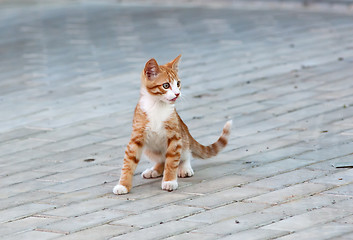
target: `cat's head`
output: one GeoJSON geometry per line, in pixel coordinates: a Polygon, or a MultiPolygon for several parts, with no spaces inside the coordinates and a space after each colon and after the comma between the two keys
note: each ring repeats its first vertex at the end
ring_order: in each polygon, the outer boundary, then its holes
{"type": "Polygon", "coordinates": [[[146,64],[144,69],[142,73],[142,83],[148,93],[161,101],[166,102],[164,103],[174,104],[177,99],[181,94],[180,90],[181,86],[180,80],[178,77],[178,65],[181,55],[180,55],[172,61],[164,65],[159,65],[154,58],[150,59],[146,64]]]}

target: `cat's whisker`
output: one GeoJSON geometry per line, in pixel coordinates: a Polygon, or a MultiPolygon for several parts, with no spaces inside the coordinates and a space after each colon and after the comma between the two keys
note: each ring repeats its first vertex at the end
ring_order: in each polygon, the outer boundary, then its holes
{"type": "Polygon", "coordinates": [[[184,95],[186,94],[181,94],[179,98],[179,104],[178,104],[182,110],[184,108],[184,104],[188,102],[186,101],[188,101],[186,96],[184,95]]]}

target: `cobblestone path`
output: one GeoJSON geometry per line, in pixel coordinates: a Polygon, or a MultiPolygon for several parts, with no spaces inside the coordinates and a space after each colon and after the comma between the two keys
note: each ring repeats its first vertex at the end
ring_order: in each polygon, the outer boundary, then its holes
{"type": "Polygon", "coordinates": [[[178,6],[107,1],[0,1],[0,239],[91,239],[169,239],[223,239],[278,239],[282,240],[325,239],[344,240],[353,239],[353,168],[335,168],[353,163],[353,16],[351,12],[307,11],[300,9],[252,9],[236,7],[178,6]],[[151,165],[145,158],[139,164],[131,193],[123,196],[115,196],[111,191],[119,178],[123,154],[130,135],[132,114],[139,95],[140,73],[146,61],[154,56],[159,63],[164,63],[182,54],[180,69],[183,98],[177,104],[177,109],[195,138],[205,145],[215,141],[224,123],[233,118],[233,130],[229,146],[218,156],[208,160],[193,160],[195,177],[179,180],[179,189],[173,192],[165,192],[160,189],[160,179],[151,180],[141,179],[140,173],[151,165]]]}

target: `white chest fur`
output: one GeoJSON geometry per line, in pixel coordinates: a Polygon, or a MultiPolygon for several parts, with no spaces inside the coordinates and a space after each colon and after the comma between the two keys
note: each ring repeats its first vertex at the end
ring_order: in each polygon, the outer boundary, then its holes
{"type": "Polygon", "coordinates": [[[146,129],[146,136],[145,143],[147,147],[155,151],[161,152],[165,152],[166,142],[166,132],[164,126],[164,122],[170,117],[174,110],[174,106],[173,105],[162,102],[155,99],[151,96],[146,95],[141,97],[139,103],[141,108],[147,115],[149,122],[146,129]]]}

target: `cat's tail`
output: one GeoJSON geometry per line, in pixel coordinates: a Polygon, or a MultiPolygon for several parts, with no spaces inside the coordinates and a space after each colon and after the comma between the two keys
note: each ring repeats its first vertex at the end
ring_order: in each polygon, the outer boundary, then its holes
{"type": "Polygon", "coordinates": [[[199,143],[193,138],[191,137],[190,141],[190,146],[193,157],[198,158],[204,159],[209,158],[215,156],[227,145],[229,136],[230,136],[230,132],[232,125],[232,120],[230,120],[224,125],[222,133],[218,140],[214,143],[208,146],[205,146],[199,143]]]}

